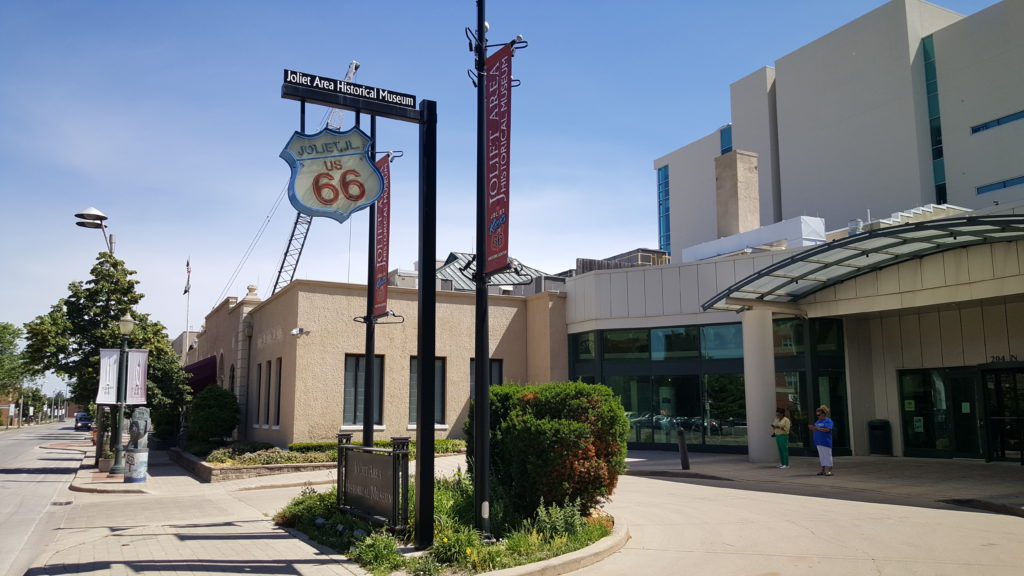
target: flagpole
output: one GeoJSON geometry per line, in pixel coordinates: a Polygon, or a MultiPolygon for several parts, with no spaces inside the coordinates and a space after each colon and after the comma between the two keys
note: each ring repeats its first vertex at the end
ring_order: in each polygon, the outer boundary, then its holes
{"type": "Polygon", "coordinates": [[[184,292],[186,296],[186,312],[185,327],[182,344],[182,350],[181,354],[183,367],[187,365],[187,356],[189,333],[190,296],[190,274],[191,270],[189,257],[186,263],[186,269],[187,277],[186,286],[184,292]]]}

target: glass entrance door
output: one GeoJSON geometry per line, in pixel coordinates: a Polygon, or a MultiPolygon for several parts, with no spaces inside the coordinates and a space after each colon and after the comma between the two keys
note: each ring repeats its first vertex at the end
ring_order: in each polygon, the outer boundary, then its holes
{"type": "Polygon", "coordinates": [[[984,388],[986,412],[986,426],[988,441],[988,457],[992,460],[1021,460],[1024,448],[1024,367],[984,373],[984,388]]]}

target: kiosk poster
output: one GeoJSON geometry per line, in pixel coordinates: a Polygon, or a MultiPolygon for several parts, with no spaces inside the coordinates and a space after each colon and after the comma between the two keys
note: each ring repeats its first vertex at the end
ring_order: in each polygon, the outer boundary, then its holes
{"type": "Polygon", "coordinates": [[[279,156],[292,168],[288,191],[289,200],[296,210],[312,217],[321,216],[331,218],[341,223],[347,220],[353,213],[370,205],[377,199],[383,189],[383,180],[370,155],[370,138],[357,127],[341,132],[326,128],[315,134],[309,135],[295,132],[279,156]]]}
{"type": "Polygon", "coordinates": [[[484,273],[488,274],[502,270],[508,266],[509,184],[509,172],[511,104],[511,75],[512,45],[506,45],[486,59],[486,199],[486,253],[484,273]]]}

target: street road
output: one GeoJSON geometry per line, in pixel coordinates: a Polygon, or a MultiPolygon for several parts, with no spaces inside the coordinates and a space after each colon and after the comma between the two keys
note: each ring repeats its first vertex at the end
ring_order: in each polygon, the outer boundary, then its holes
{"type": "Polygon", "coordinates": [[[67,488],[82,459],[80,453],[40,448],[49,443],[82,439],[83,432],[74,432],[72,419],[64,421],[0,431],[0,575],[21,576],[43,550],[51,538],[50,531],[59,526],[73,499],[67,488]]]}

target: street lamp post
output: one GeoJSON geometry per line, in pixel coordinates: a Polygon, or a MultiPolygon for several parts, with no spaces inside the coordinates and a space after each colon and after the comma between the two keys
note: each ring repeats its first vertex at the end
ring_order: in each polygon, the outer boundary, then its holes
{"type": "Polygon", "coordinates": [[[117,414],[113,429],[116,441],[115,452],[115,461],[109,472],[110,475],[124,474],[124,460],[123,431],[124,407],[126,398],[127,378],[127,348],[128,338],[136,323],[127,312],[119,321],[119,330],[122,336],[122,345],[120,351],[119,360],[117,396],[117,414]]]}
{"type": "MultiPolygon", "coordinates": [[[[113,235],[107,235],[105,222],[109,217],[94,207],[90,207],[74,215],[79,219],[75,224],[81,227],[96,229],[100,229],[103,235],[106,248],[110,255],[114,256],[115,239],[113,235]]],[[[95,461],[97,465],[103,453],[103,446],[106,442],[104,431],[104,406],[97,406],[97,414],[95,425],[98,431],[96,439],[95,461]]]]}
{"type": "Polygon", "coordinates": [[[115,237],[112,234],[108,236],[106,230],[107,226],[103,222],[109,218],[105,214],[93,207],[90,207],[74,215],[80,220],[76,222],[77,226],[88,228],[101,229],[107,249],[112,257],[114,254],[115,237]]]}

